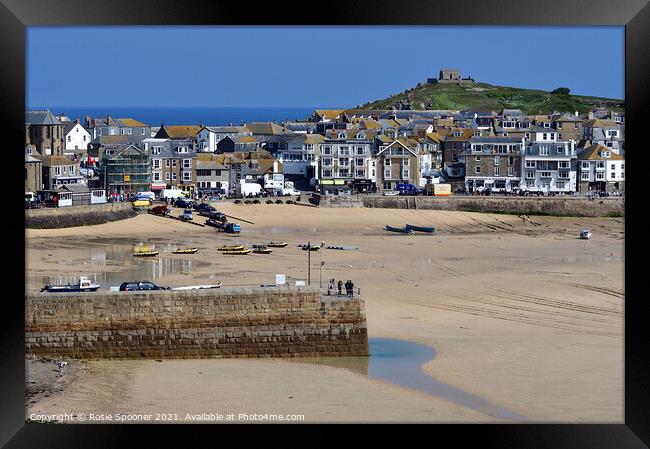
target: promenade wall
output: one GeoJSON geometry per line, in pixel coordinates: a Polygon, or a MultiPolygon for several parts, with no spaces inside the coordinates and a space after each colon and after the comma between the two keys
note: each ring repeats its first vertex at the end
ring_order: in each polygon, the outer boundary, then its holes
{"type": "Polygon", "coordinates": [[[56,208],[29,209],[25,211],[25,227],[38,229],[61,228],[105,223],[133,217],[137,215],[130,202],[117,202],[112,203],[56,208]]]}
{"type": "Polygon", "coordinates": [[[437,210],[537,215],[599,217],[624,215],[624,197],[613,197],[597,198],[590,200],[585,197],[517,197],[483,196],[460,196],[438,197],[416,196],[386,196],[353,195],[349,196],[322,196],[319,207],[356,208],[366,207],[400,209],[437,210]]]}
{"type": "Polygon", "coordinates": [[[364,303],[361,298],[325,297],[314,287],[283,287],[268,288],[242,288],[181,291],[59,293],[31,293],[26,296],[26,352],[39,356],[81,358],[173,358],[365,356],[369,354],[364,303]]]}

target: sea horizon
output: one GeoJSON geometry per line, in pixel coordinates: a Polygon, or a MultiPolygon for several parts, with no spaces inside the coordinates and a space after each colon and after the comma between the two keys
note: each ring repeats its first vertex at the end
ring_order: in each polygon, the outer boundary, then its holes
{"type": "Polygon", "coordinates": [[[116,118],[132,118],[151,126],[170,125],[223,125],[267,121],[280,122],[290,120],[304,120],[310,117],[316,109],[348,109],[343,107],[325,107],[315,106],[293,107],[280,106],[272,107],[186,107],[116,106],[85,107],[81,106],[28,106],[26,110],[41,110],[48,109],[56,115],[65,115],[72,120],[79,119],[83,123],[87,115],[93,118],[110,116],[116,118]]]}

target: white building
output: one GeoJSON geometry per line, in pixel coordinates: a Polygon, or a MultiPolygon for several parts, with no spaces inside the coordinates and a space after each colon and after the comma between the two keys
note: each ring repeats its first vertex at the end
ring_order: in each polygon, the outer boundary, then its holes
{"type": "Polygon", "coordinates": [[[594,144],[578,153],[577,158],[578,160],[579,192],[598,191],[624,191],[625,171],[624,157],[612,151],[611,148],[598,144],[594,144]]]}
{"type": "Polygon", "coordinates": [[[204,126],[199,132],[197,136],[197,152],[216,152],[217,148],[217,143],[227,136],[251,136],[252,132],[244,126],[204,126]]]}
{"type": "Polygon", "coordinates": [[[554,140],[541,140],[526,147],[522,159],[522,172],[521,188],[525,190],[559,193],[570,193],[576,191],[576,162],[577,158],[575,146],[575,141],[561,142],[554,140]]]}
{"type": "Polygon", "coordinates": [[[318,179],[318,162],[320,151],[320,146],[324,139],[323,135],[317,134],[300,135],[295,138],[288,141],[286,149],[277,153],[277,157],[282,163],[283,174],[296,175],[301,175],[309,179],[314,177],[318,179]]]}
{"type": "Polygon", "coordinates": [[[72,155],[77,149],[77,152],[82,151],[86,151],[91,140],[91,134],[77,121],[64,124],[64,155],[72,155]]]}

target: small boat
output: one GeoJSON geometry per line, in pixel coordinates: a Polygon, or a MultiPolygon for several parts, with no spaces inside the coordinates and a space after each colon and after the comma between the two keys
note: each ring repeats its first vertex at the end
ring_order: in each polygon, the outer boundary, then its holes
{"type": "Polygon", "coordinates": [[[218,247],[217,250],[220,251],[226,251],[241,250],[245,249],[245,247],[241,245],[228,245],[230,246],[226,246],[218,247]]]}
{"type": "Polygon", "coordinates": [[[270,242],[266,245],[269,247],[285,247],[289,244],[286,242],[270,242]]]}
{"type": "Polygon", "coordinates": [[[300,247],[304,250],[315,251],[319,251],[320,249],[320,245],[310,245],[312,246],[305,244],[299,244],[298,247],[300,247]]]}
{"type": "Polygon", "coordinates": [[[230,250],[222,251],[222,254],[231,255],[242,255],[249,254],[252,250],[249,248],[244,248],[246,249],[236,250],[230,250]]]}
{"type": "Polygon", "coordinates": [[[360,249],[358,247],[350,246],[345,246],[338,245],[334,246],[329,246],[325,247],[328,249],[341,250],[356,250],[360,249]]]}
{"type": "Polygon", "coordinates": [[[88,278],[82,276],[76,284],[58,285],[51,285],[47,284],[39,291],[43,292],[45,291],[54,293],[57,292],[78,292],[97,291],[101,285],[97,284],[93,284],[88,278]]]}
{"type": "Polygon", "coordinates": [[[170,290],[190,290],[207,289],[220,288],[222,284],[221,282],[216,283],[218,284],[203,285],[183,286],[170,288],[170,290]]]}
{"type": "Polygon", "coordinates": [[[266,247],[268,246],[265,245],[253,245],[253,253],[265,254],[269,254],[273,251],[270,249],[266,247]]]}
{"type": "Polygon", "coordinates": [[[408,234],[413,234],[413,230],[412,229],[404,228],[400,228],[387,225],[386,224],[385,229],[386,231],[397,232],[397,233],[408,234]]]}
{"type": "Polygon", "coordinates": [[[580,239],[590,239],[592,235],[592,234],[589,229],[585,229],[580,232],[580,239]]]}
{"type": "Polygon", "coordinates": [[[433,227],[428,227],[418,226],[407,224],[406,224],[405,228],[408,229],[419,232],[432,233],[434,232],[435,228],[433,227]]]}
{"type": "Polygon", "coordinates": [[[173,251],[171,252],[174,254],[193,254],[197,252],[198,250],[198,248],[190,248],[180,249],[180,248],[173,251]]]}

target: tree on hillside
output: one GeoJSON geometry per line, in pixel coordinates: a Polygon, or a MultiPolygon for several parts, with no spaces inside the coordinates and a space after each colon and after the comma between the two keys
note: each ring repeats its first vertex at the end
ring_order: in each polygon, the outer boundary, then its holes
{"type": "Polygon", "coordinates": [[[570,89],[566,87],[561,87],[551,91],[551,94],[562,94],[567,95],[570,93],[570,89]]]}

